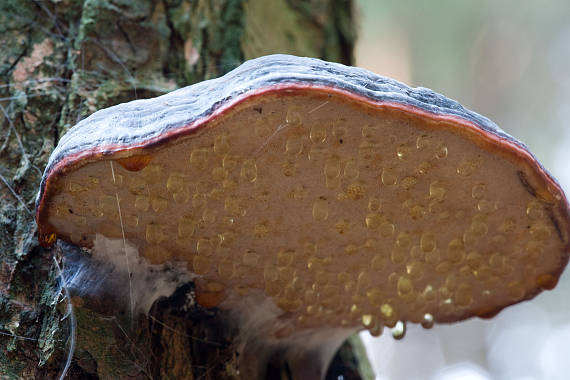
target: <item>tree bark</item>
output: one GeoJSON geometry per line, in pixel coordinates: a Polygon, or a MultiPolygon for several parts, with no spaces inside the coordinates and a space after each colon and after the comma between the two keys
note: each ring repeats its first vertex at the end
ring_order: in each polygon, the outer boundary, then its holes
{"type": "Polygon", "coordinates": [[[176,305],[192,296],[192,283],[180,289],[171,298],[155,303],[149,315],[140,316],[133,322],[103,295],[88,297],[73,294],[68,299],[63,283],[61,245],[49,251],[38,246],[34,216],[34,200],[45,164],[59,137],[80,120],[99,109],[130,100],[156,96],[183,86],[224,74],[247,59],[278,52],[310,56],[351,64],[354,40],[352,0],[64,0],[38,1],[5,0],[0,3],[0,182],[0,379],[58,378],[64,368],[72,343],[72,325],[76,323],[76,342],[66,379],[239,379],[238,352],[234,341],[237,331],[220,317],[219,312],[194,306],[182,315],[176,305]],[[73,321],[67,305],[70,300],[73,306],[73,321]]]}

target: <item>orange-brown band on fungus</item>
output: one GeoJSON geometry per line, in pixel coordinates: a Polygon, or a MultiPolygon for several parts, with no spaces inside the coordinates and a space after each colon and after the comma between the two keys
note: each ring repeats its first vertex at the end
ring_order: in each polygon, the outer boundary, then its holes
{"type": "Polygon", "coordinates": [[[122,167],[129,171],[139,171],[145,168],[152,160],[152,156],[147,154],[143,154],[141,155],[137,155],[130,157],[121,158],[116,160],[122,167]]]}
{"type": "Polygon", "coordinates": [[[224,300],[227,296],[225,286],[219,282],[215,281],[210,281],[203,279],[197,279],[193,282],[195,283],[195,288],[196,302],[203,307],[209,309],[214,308],[220,305],[224,300]]]}
{"type": "Polygon", "coordinates": [[[555,288],[558,282],[558,278],[554,276],[551,274],[543,274],[538,276],[536,280],[538,285],[543,289],[547,290],[551,290],[555,288]]]}

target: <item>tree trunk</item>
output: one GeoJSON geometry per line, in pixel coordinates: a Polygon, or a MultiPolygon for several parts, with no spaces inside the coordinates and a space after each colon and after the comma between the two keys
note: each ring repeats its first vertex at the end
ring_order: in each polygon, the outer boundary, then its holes
{"type": "Polygon", "coordinates": [[[80,120],[99,109],[130,100],[156,96],[183,86],[222,75],[247,59],[278,52],[309,56],[351,64],[354,41],[352,0],[63,0],[39,1],[3,0],[0,4],[0,179],[0,368],[1,379],[57,378],[67,369],[67,379],[239,379],[238,352],[234,341],[237,331],[214,310],[205,310],[193,304],[183,315],[176,306],[192,297],[192,283],[180,289],[171,297],[155,303],[149,315],[138,316],[133,322],[104,295],[90,296],[67,293],[60,268],[64,264],[61,244],[49,251],[38,246],[34,216],[34,200],[45,164],[59,137],[80,120]]]}

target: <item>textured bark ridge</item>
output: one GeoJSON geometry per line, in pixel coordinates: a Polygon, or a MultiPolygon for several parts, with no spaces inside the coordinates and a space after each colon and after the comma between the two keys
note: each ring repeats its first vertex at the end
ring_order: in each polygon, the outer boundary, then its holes
{"type": "MultiPolygon", "coordinates": [[[[97,110],[130,100],[158,96],[182,86],[219,76],[238,66],[246,57],[253,58],[259,54],[254,40],[259,26],[269,19],[302,31],[301,25],[311,25],[310,34],[298,33],[299,41],[288,41],[289,45],[277,43],[266,53],[291,52],[308,38],[315,42],[302,54],[350,63],[354,38],[351,1],[323,1],[313,12],[298,1],[283,2],[279,13],[269,8],[256,17],[240,0],[107,1],[101,0],[69,1],[8,1],[0,2],[0,39],[3,48],[0,60],[0,377],[8,379],[56,378],[65,364],[69,347],[70,321],[61,287],[61,278],[53,260],[61,261],[60,251],[39,248],[33,214],[34,200],[40,185],[41,173],[59,139],[70,127],[97,110]]],[[[102,297],[91,298],[84,294],[72,297],[77,323],[77,344],[67,378],[88,379],[151,378],[176,378],[184,360],[189,371],[184,378],[220,379],[241,377],[231,368],[236,349],[232,344],[213,347],[204,358],[221,353],[215,362],[188,361],[181,355],[194,341],[181,337],[195,336],[208,341],[206,331],[193,329],[191,321],[186,332],[170,329],[170,314],[153,308],[154,317],[168,327],[159,328],[148,327],[161,325],[149,317],[132,323],[102,297]],[[162,341],[161,334],[173,334],[179,338],[177,345],[165,345],[155,362],[151,358],[152,342],[162,341]]]]}

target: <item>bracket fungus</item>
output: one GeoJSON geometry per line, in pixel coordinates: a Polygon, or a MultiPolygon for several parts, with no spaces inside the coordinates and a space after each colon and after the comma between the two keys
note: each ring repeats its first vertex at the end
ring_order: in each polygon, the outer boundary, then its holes
{"type": "Polygon", "coordinates": [[[251,298],[270,303],[281,326],[272,333],[276,340],[309,331],[366,329],[379,336],[384,326],[392,327],[395,337],[403,336],[406,321],[430,327],[435,323],[451,323],[475,316],[488,318],[507,306],[533,297],[544,289],[553,289],[568,260],[570,231],[568,203],[560,187],[523,144],[498,128],[493,122],[426,88],[412,88],[362,69],[306,58],[276,55],[250,60],[224,76],[187,87],[153,99],[138,100],[99,111],[74,126],[60,141],[47,165],[37,200],[36,216],[42,244],[51,245],[57,238],[90,249],[99,235],[125,240],[136,247],[151,267],[177,262],[187,267],[197,283],[198,301],[206,306],[233,307],[251,298]]]}

